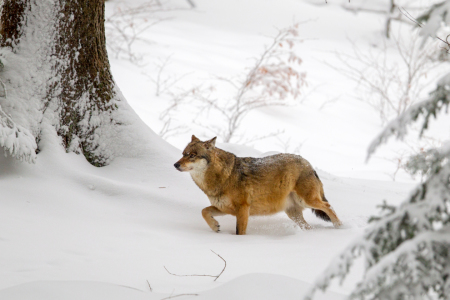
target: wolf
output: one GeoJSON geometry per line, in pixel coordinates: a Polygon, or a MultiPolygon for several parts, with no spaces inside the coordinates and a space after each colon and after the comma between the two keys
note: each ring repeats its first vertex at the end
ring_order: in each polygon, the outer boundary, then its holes
{"type": "Polygon", "coordinates": [[[331,221],[336,228],[342,224],[325,197],[322,182],[310,163],[299,155],[289,154],[278,154],[261,158],[245,157],[238,157],[231,153],[215,147],[216,137],[204,142],[193,135],[191,141],[184,150],[181,159],[173,165],[180,172],[189,172],[194,182],[209,198],[211,206],[202,209],[202,216],[213,231],[219,232],[220,226],[218,222],[214,217],[228,214],[236,216],[236,235],[245,235],[249,216],[258,215],[269,215],[284,211],[290,219],[304,229],[312,228],[305,220],[302,213],[305,208],[313,209],[316,216],[327,221],[331,221]]]}

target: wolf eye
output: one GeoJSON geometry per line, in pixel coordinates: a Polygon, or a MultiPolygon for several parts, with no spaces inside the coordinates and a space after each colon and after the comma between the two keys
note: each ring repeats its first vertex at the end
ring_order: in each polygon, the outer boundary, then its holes
{"type": "Polygon", "coordinates": [[[189,157],[191,158],[193,158],[197,155],[193,154],[190,154],[189,157]]]}

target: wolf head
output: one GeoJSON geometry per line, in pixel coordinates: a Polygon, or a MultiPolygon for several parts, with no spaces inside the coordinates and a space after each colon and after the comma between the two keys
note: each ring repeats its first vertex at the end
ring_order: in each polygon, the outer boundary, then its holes
{"type": "Polygon", "coordinates": [[[216,136],[210,140],[203,142],[193,135],[190,143],[186,147],[183,152],[183,157],[173,165],[178,170],[182,172],[186,171],[191,172],[196,172],[204,170],[210,161],[211,159],[211,151],[215,149],[216,136]]]}

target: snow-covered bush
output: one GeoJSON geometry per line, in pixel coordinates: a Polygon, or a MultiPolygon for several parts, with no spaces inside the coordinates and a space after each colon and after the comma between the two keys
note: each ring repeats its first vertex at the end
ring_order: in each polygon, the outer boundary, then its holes
{"type": "MultiPolygon", "coordinates": [[[[372,219],[373,223],[364,234],[348,246],[331,264],[306,298],[311,300],[316,289],[325,290],[334,278],[344,280],[356,259],[362,257],[365,263],[364,276],[350,295],[350,299],[448,299],[450,294],[450,143],[443,143],[442,147],[430,149],[409,159],[408,168],[413,172],[419,172],[426,175],[426,180],[414,190],[400,207],[393,207],[386,204],[382,205],[382,214],[372,219]]],[[[447,111],[450,101],[450,73],[441,79],[428,99],[414,105],[390,123],[374,141],[368,150],[370,156],[378,146],[392,136],[402,139],[408,131],[408,126],[415,122],[421,122],[421,135],[427,130],[431,116],[436,117],[441,110],[447,111]]],[[[450,0],[432,7],[440,13],[428,12],[429,18],[425,20],[433,25],[450,19],[443,19],[450,14],[450,0]],[[448,7],[443,14],[442,7],[448,7]]],[[[430,25],[425,27],[429,31],[430,25]]]]}

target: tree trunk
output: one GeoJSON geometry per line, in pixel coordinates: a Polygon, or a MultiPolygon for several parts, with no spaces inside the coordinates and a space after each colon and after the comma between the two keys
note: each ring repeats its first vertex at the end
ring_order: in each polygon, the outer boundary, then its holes
{"type": "Polygon", "coordinates": [[[389,8],[388,13],[386,20],[385,27],[385,34],[386,38],[390,39],[391,25],[394,11],[396,8],[397,7],[394,1],[395,0],[390,0],[389,8]]]}
{"type": "MultiPolygon", "coordinates": [[[[114,154],[102,140],[105,135],[111,135],[110,130],[122,124],[114,118],[115,113],[123,99],[118,95],[112,78],[106,49],[104,24],[105,14],[104,0],[32,0],[4,0],[1,15],[0,61],[6,66],[0,74],[0,78],[6,87],[7,96],[0,99],[0,122],[2,110],[12,119],[17,128],[36,139],[36,153],[40,151],[42,134],[48,124],[52,126],[60,138],[60,142],[67,151],[82,153],[90,163],[96,166],[102,166],[109,163],[114,154]]],[[[0,145],[12,152],[9,146],[2,142],[0,129],[0,145]]]]}

